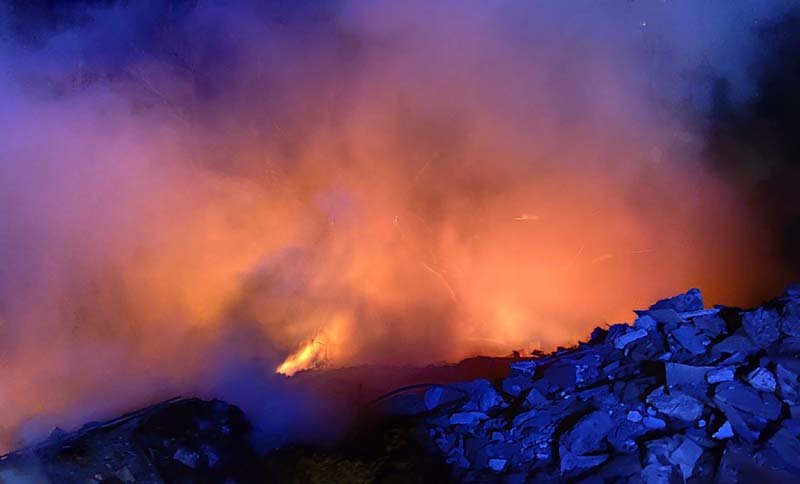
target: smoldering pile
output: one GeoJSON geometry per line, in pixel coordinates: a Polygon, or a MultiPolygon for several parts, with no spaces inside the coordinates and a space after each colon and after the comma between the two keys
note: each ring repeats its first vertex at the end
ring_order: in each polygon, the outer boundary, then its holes
{"type": "Polygon", "coordinates": [[[55,433],[44,444],[0,458],[0,480],[14,478],[21,482],[265,482],[430,482],[434,480],[465,482],[558,482],[611,483],[752,482],[758,480],[793,482],[800,474],[800,285],[794,285],[777,299],[749,310],[720,306],[705,309],[700,292],[696,288],[637,312],[635,323],[595,329],[588,341],[571,348],[514,360],[506,377],[497,376],[451,384],[440,374],[436,382],[404,386],[370,403],[360,422],[342,441],[328,446],[297,446],[265,452],[258,451],[257,432],[238,408],[220,401],[182,400],[167,402],[105,423],[91,424],[72,434],[55,433]]]}
{"type": "Polygon", "coordinates": [[[755,309],[745,311],[719,306],[705,310],[699,290],[663,300],[640,312],[633,325],[619,324],[592,332],[590,341],[539,358],[513,364],[510,375],[496,386],[485,380],[449,387],[437,386],[426,390],[420,402],[430,414],[426,419],[427,434],[436,448],[451,466],[459,482],[550,482],[575,479],[581,482],[748,482],[758,478],[789,482],[800,475],[800,287],[792,286],[782,297],[755,309]]]}

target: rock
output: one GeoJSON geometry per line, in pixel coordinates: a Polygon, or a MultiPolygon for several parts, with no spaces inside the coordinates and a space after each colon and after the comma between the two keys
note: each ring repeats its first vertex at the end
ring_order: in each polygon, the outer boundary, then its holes
{"type": "Polygon", "coordinates": [[[772,394],[761,394],[756,390],[739,382],[726,382],[718,385],[716,389],[714,398],[719,401],[730,405],[743,412],[763,418],[770,421],[777,420],[780,415],[781,409],[780,403],[772,394]]]}
{"type": "Polygon", "coordinates": [[[572,454],[568,449],[563,446],[559,448],[559,453],[561,458],[560,463],[560,470],[563,475],[575,471],[582,471],[594,468],[602,464],[608,459],[608,455],[590,455],[588,456],[572,454]]]}
{"type": "Polygon", "coordinates": [[[747,375],[747,382],[756,389],[761,391],[772,392],[776,390],[777,383],[772,373],[765,369],[760,367],[755,369],[747,375]]]}
{"type": "Polygon", "coordinates": [[[635,341],[647,336],[648,331],[644,329],[637,329],[628,331],[614,338],[613,343],[615,348],[619,349],[623,349],[629,344],[635,341]]]}
{"type": "Polygon", "coordinates": [[[512,375],[516,373],[520,374],[524,374],[532,376],[534,374],[537,367],[537,362],[534,360],[524,361],[516,362],[511,364],[512,375]]]}
{"type": "Polygon", "coordinates": [[[136,483],[136,479],[128,467],[124,467],[113,474],[118,479],[123,483],[128,484],[136,483]]]}
{"type": "Polygon", "coordinates": [[[583,416],[574,427],[564,435],[561,443],[569,449],[574,455],[584,455],[605,450],[606,446],[604,442],[613,425],[612,420],[606,411],[596,411],[583,416]]]}
{"type": "Polygon", "coordinates": [[[783,296],[789,298],[800,299],[800,283],[796,283],[794,284],[790,284],[784,292],[783,296]]]}
{"type": "Polygon", "coordinates": [[[669,362],[665,364],[666,382],[668,388],[677,388],[696,387],[703,388],[708,387],[706,377],[709,371],[715,370],[715,367],[703,366],[695,366],[678,363],[673,363],[669,362]]]}
{"type": "Polygon", "coordinates": [[[720,367],[708,370],[706,373],[706,381],[711,384],[733,381],[735,373],[735,367],[726,366],[724,367],[720,367]]]}
{"type": "Polygon", "coordinates": [[[450,425],[461,425],[474,426],[478,423],[483,420],[488,419],[488,417],[485,413],[481,412],[471,411],[473,412],[463,412],[455,413],[450,416],[449,421],[450,425]]]}
{"type": "Polygon", "coordinates": [[[694,398],[679,391],[675,391],[668,393],[665,392],[663,386],[652,391],[647,397],[647,401],[660,412],[666,414],[672,418],[688,422],[697,420],[701,415],[705,406],[694,398]]]}
{"type": "Polygon", "coordinates": [[[765,348],[778,340],[780,335],[779,328],[779,318],[776,311],[763,308],[759,308],[755,310],[742,313],[742,326],[750,339],[758,348],[765,348]]]}
{"type": "Polygon", "coordinates": [[[646,484],[677,484],[681,482],[679,470],[677,467],[668,465],[650,464],[643,469],[641,477],[642,481],[646,484]]]}
{"type": "Polygon", "coordinates": [[[662,309],[671,309],[679,313],[703,310],[704,307],[701,293],[696,287],[686,292],[667,299],[661,300],[650,306],[649,310],[662,309]]]}
{"type": "Polygon", "coordinates": [[[781,331],[788,336],[800,337],[800,299],[794,300],[786,304],[783,309],[781,317],[781,331]]]}
{"type": "Polygon", "coordinates": [[[441,400],[444,393],[444,389],[440,386],[436,386],[428,389],[424,394],[423,399],[425,406],[427,410],[431,410],[439,406],[441,400]]]}
{"type": "Polygon", "coordinates": [[[469,400],[460,409],[464,411],[476,411],[485,413],[495,407],[501,406],[504,402],[502,398],[489,381],[485,379],[479,379],[468,382],[453,384],[453,388],[463,391],[469,396],[469,400]]]}
{"type": "Polygon", "coordinates": [[[657,328],[658,324],[656,320],[652,316],[645,314],[634,321],[633,327],[637,329],[642,329],[649,332],[653,331],[657,328]]]}
{"type": "Polygon", "coordinates": [[[503,380],[502,387],[503,391],[514,397],[518,396],[529,389],[533,388],[533,381],[529,375],[521,374],[519,375],[513,375],[503,380]]]}
{"type": "Polygon", "coordinates": [[[663,420],[651,416],[647,416],[643,418],[642,422],[646,428],[654,430],[660,430],[666,428],[666,422],[663,420]]]}
{"type": "Polygon", "coordinates": [[[713,313],[700,315],[695,317],[691,320],[691,324],[702,333],[712,338],[716,338],[722,334],[726,330],[727,326],[724,320],[718,315],[718,309],[713,313]]]}
{"type": "Polygon", "coordinates": [[[716,439],[721,440],[730,438],[734,436],[733,429],[730,422],[726,420],[712,436],[716,439]]]}
{"type": "Polygon", "coordinates": [[[507,461],[508,460],[504,459],[492,458],[494,459],[489,459],[488,464],[491,469],[497,472],[499,472],[503,471],[506,465],[507,461]]]}
{"type": "Polygon", "coordinates": [[[673,464],[678,466],[685,480],[687,480],[693,475],[695,466],[698,460],[703,455],[703,449],[689,438],[685,438],[678,448],[670,454],[670,462],[673,464]]]}
{"type": "Polygon", "coordinates": [[[626,417],[628,421],[633,422],[641,422],[643,417],[642,416],[638,411],[631,411],[629,412],[628,412],[626,417]]]}
{"type": "Polygon", "coordinates": [[[193,451],[182,447],[177,449],[173,455],[173,459],[179,462],[188,467],[193,469],[197,468],[198,464],[200,460],[200,455],[193,451]]]}
{"type": "Polygon", "coordinates": [[[783,429],[779,429],[775,434],[768,442],[769,446],[782,461],[782,465],[778,467],[791,468],[796,472],[800,471],[800,442],[795,436],[783,429]]]}
{"type": "Polygon", "coordinates": [[[707,346],[710,342],[709,338],[701,335],[698,329],[688,325],[682,325],[670,332],[671,337],[685,350],[694,355],[704,354],[707,350],[707,346]]]}

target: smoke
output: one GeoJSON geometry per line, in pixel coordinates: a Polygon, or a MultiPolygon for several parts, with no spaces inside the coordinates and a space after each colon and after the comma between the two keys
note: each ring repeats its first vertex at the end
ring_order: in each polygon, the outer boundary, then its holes
{"type": "Polygon", "coordinates": [[[289,434],[293,424],[270,421],[275,410],[293,408],[297,422],[311,422],[326,412],[272,371],[312,337],[316,359],[334,365],[421,363],[571,344],[600,322],[626,319],[630,309],[696,285],[713,301],[750,304],[781,285],[786,279],[756,212],[703,158],[703,113],[710,107],[714,78],[728,79],[731,99],[742,103],[757,93],[747,71],[760,47],[754,26],[785,14],[791,2],[726,3],[666,2],[340,2],[149,2],[60,9],[40,25],[16,3],[0,7],[6,21],[0,32],[0,341],[0,439],[5,449],[39,436],[55,424],[68,425],[177,392],[223,396],[264,417],[265,427],[289,434]]]}

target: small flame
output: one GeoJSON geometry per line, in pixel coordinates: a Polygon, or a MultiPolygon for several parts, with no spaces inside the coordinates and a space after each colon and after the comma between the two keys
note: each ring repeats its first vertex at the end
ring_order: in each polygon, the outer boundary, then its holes
{"type": "Polygon", "coordinates": [[[301,370],[307,369],[320,364],[320,358],[323,347],[320,341],[312,338],[296,351],[287,357],[282,364],[277,367],[276,372],[284,375],[291,376],[301,370]]]}

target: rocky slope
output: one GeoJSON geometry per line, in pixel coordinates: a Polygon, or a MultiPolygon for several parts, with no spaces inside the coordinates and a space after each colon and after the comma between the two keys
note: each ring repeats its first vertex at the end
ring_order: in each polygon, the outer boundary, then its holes
{"type": "MultiPolygon", "coordinates": [[[[589,483],[774,482],[800,482],[800,287],[792,286],[779,298],[751,310],[723,307],[705,308],[697,289],[663,301],[637,313],[635,323],[595,329],[588,342],[550,354],[512,360],[505,376],[497,377],[497,360],[487,360],[486,378],[453,384],[450,371],[421,372],[418,383],[401,387],[364,407],[349,434],[336,445],[323,447],[297,446],[259,455],[253,444],[254,431],[241,410],[223,402],[182,399],[166,402],[105,423],[91,424],[73,434],[55,434],[47,442],[0,458],[0,482],[145,482],[288,482],[498,482],[507,483],[572,481],[589,483]]],[[[480,375],[475,359],[467,374],[480,375]]]]}

